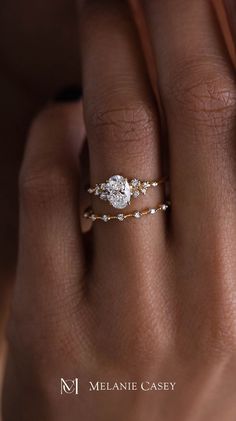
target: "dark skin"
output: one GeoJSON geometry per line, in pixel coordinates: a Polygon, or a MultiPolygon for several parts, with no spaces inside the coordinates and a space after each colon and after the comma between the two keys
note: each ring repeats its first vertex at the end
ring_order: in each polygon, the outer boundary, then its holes
{"type": "MultiPolygon", "coordinates": [[[[235,142],[236,92],[234,72],[209,2],[202,0],[167,0],[163,2],[142,1],[144,12],[152,38],[158,73],[158,86],[165,118],[163,122],[150,82],[130,11],[124,2],[94,1],[81,4],[80,40],[85,119],[90,155],[90,181],[92,185],[119,171],[129,177],[138,176],[144,179],[157,179],[163,174],[162,143],[168,142],[168,158],[172,209],[170,214],[122,222],[95,223],[93,228],[92,251],[88,252],[81,230],[79,188],[85,182],[81,177],[79,181],[78,158],[83,142],[82,104],[53,105],[44,110],[31,126],[20,178],[20,234],[17,277],[8,332],[9,354],[4,393],[4,413],[6,421],[50,420],[121,421],[212,421],[235,421],[235,345],[236,341],[235,306],[236,253],[235,142]],[[174,393],[89,394],[86,387],[87,381],[97,379],[108,381],[165,379],[178,384],[174,393]],[[80,396],[58,396],[59,377],[72,378],[78,374],[81,384],[80,396]],[[167,125],[168,140],[160,128],[167,125]]],[[[130,209],[142,208],[164,200],[164,191],[157,189],[132,205],[130,209]]],[[[93,202],[94,209],[99,213],[111,211],[109,206],[95,198],[93,202]]]]}
{"type": "Polygon", "coordinates": [[[1,196],[1,212],[0,225],[1,237],[0,241],[1,255],[0,259],[1,277],[1,283],[9,280],[14,276],[16,257],[17,211],[17,189],[19,169],[21,161],[27,132],[32,119],[44,103],[65,87],[79,83],[78,37],[77,33],[78,29],[75,8],[75,2],[62,0],[46,2],[34,2],[26,0],[20,1],[11,0],[1,2],[0,11],[0,51],[1,59],[0,76],[1,98],[1,132],[2,136],[0,164],[1,196]]]}
{"type": "Polygon", "coordinates": [[[15,276],[17,253],[18,231],[18,178],[28,131],[33,118],[45,104],[51,98],[67,86],[80,86],[80,71],[78,49],[78,26],[75,1],[66,0],[34,2],[26,0],[1,1],[0,10],[0,54],[1,58],[0,71],[0,88],[1,92],[0,103],[1,117],[0,121],[1,141],[0,168],[0,200],[1,204],[0,215],[0,336],[0,360],[2,366],[2,346],[4,326],[8,308],[8,304],[15,276]]]}

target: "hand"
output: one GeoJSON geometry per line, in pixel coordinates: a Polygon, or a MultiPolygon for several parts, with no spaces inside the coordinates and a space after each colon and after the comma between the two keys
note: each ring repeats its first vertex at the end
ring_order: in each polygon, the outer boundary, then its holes
{"type": "Polygon", "coordinates": [[[79,80],[78,37],[78,26],[75,1],[70,0],[48,1],[34,2],[26,0],[19,1],[10,0],[0,5],[0,52],[1,56],[0,77],[1,99],[1,120],[0,124],[2,141],[0,164],[1,201],[0,218],[0,229],[1,233],[0,246],[0,285],[14,278],[17,248],[18,217],[17,204],[17,179],[27,132],[32,119],[46,101],[57,92],[67,86],[78,84],[79,80]]]}
{"type": "Polygon", "coordinates": [[[2,356],[4,327],[12,285],[15,278],[18,235],[18,178],[27,132],[34,116],[47,100],[66,87],[79,85],[80,75],[78,52],[78,26],[75,1],[71,0],[46,1],[34,2],[26,0],[1,2],[0,9],[0,53],[1,57],[0,74],[0,88],[1,92],[0,103],[1,116],[0,120],[1,142],[0,167],[0,199],[1,203],[0,212],[0,349],[0,367],[2,363],[2,356]]]}
{"type": "MultiPolygon", "coordinates": [[[[79,418],[84,421],[136,420],[167,421],[235,421],[235,301],[236,255],[235,136],[235,105],[236,95],[233,69],[227,55],[210,4],[204,0],[180,1],[167,0],[163,2],[142,1],[153,39],[158,71],[158,84],[164,115],[158,109],[149,81],[138,38],[129,11],[122,2],[88,2],[81,9],[81,44],[85,117],[90,153],[91,185],[119,172],[129,178],[156,179],[163,175],[163,147],[168,141],[171,212],[124,221],[95,222],[92,231],[92,253],[80,229],[77,159],[81,146],[80,105],[56,106],[45,111],[34,124],[30,134],[21,176],[20,248],[17,279],[9,332],[10,351],[4,397],[5,421],[26,420],[74,421],[79,418]],[[174,392],[88,392],[88,381],[122,382],[129,381],[167,381],[176,383],[174,392]],[[67,379],[80,377],[80,395],[60,395],[60,377],[67,379]]],[[[146,195],[132,202],[131,210],[152,206],[164,200],[164,190],[154,189],[146,195]]],[[[112,212],[107,204],[94,198],[93,207],[97,213],[112,212]]]]}

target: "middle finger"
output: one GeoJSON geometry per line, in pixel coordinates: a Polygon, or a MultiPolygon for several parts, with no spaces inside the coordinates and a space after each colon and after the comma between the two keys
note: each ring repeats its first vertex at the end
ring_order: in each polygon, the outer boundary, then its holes
{"type": "Polygon", "coordinates": [[[236,93],[234,77],[220,31],[217,25],[216,17],[211,2],[207,0],[189,0],[157,2],[142,0],[152,36],[156,56],[161,95],[166,113],[167,119],[170,149],[170,168],[172,209],[173,225],[175,236],[179,240],[184,240],[188,250],[193,246],[195,251],[198,247],[199,241],[206,235],[205,224],[208,217],[208,231],[214,233],[219,232],[219,220],[221,220],[222,233],[234,226],[235,218],[231,218],[235,213],[235,135],[236,93]],[[227,202],[227,207],[221,205],[227,202]]]}

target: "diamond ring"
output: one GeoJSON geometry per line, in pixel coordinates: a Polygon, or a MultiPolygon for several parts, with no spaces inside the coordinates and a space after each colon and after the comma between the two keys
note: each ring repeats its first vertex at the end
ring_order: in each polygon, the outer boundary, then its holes
{"type": "Polygon", "coordinates": [[[146,194],[148,188],[153,187],[157,187],[162,184],[166,181],[165,177],[157,181],[142,181],[135,178],[130,180],[120,175],[112,175],[109,179],[102,183],[94,185],[96,186],[88,188],[88,193],[93,194],[98,197],[102,200],[108,201],[113,207],[118,209],[122,209],[129,205],[132,198],[137,198],[141,194],[146,194]]]}
{"type": "Polygon", "coordinates": [[[127,219],[128,218],[134,218],[138,219],[144,216],[151,215],[153,215],[160,211],[165,211],[170,207],[170,203],[168,201],[167,203],[159,204],[156,207],[152,208],[147,208],[140,211],[134,211],[130,213],[126,214],[121,213],[117,215],[104,214],[102,215],[95,214],[91,208],[84,212],[84,217],[93,221],[100,220],[104,222],[107,222],[113,220],[123,221],[127,219]]]}

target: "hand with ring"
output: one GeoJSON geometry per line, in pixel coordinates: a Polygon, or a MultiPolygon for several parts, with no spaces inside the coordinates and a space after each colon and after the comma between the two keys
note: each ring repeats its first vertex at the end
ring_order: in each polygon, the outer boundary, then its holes
{"type": "Polygon", "coordinates": [[[236,100],[235,69],[226,48],[212,3],[206,0],[188,0],[142,1],[142,12],[150,35],[157,72],[156,85],[152,83],[133,16],[125,1],[80,1],[80,46],[82,71],[83,109],[89,150],[90,188],[85,182],[77,164],[83,145],[82,129],[82,103],[52,104],[41,113],[31,127],[20,177],[20,228],[17,278],[8,329],[9,353],[4,389],[4,421],[175,421],[234,421],[236,417],[235,395],[236,391],[236,190],[236,169],[235,134],[236,100]],[[137,383],[137,390],[116,390],[114,384],[137,383]],[[79,192],[86,190],[91,209],[85,211],[79,192]],[[78,395],[67,380],[79,382],[78,395]],[[158,385],[145,391],[142,385],[158,385]],[[61,390],[61,378],[68,387],[61,390]]]}

